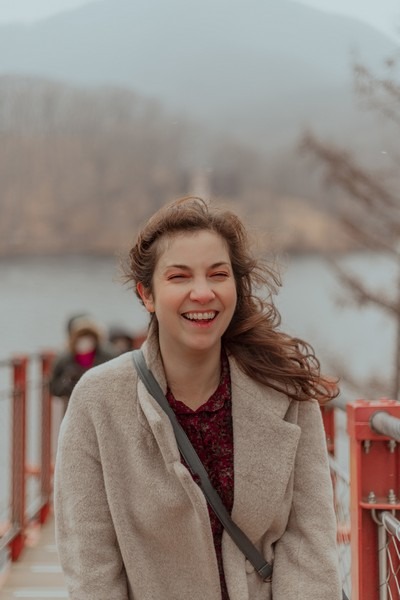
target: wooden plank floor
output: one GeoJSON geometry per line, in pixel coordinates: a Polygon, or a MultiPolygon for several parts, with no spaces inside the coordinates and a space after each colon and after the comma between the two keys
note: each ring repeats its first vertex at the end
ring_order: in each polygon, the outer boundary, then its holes
{"type": "Polygon", "coordinates": [[[42,527],[37,544],[33,547],[25,549],[19,560],[11,565],[10,572],[6,579],[5,584],[0,590],[0,600],[32,599],[49,600],[67,599],[68,595],[64,581],[64,577],[59,563],[54,534],[54,521],[51,516],[48,522],[42,527]]]}

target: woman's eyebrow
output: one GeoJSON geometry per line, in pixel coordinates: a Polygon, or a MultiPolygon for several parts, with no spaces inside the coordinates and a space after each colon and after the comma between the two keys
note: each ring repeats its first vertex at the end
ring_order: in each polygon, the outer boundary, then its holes
{"type": "Polygon", "coordinates": [[[229,262],[225,261],[220,261],[222,262],[218,262],[211,265],[211,268],[217,268],[223,266],[231,266],[229,262]]]}
{"type": "Polygon", "coordinates": [[[173,268],[187,270],[189,269],[189,266],[180,264],[169,264],[171,265],[166,265],[165,269],[169,269],[173,268]]]}
{"type": "MultiPolygon", "coordinates": [[[[191,267],[187,265],[181,264],[173,264],[169,265],[166,265],[165,269],[173,269],[173,268],[185,270],[190,270],[191,267]]],[[[229,262],[225,261],[221,261],[212,264],[207,268],[212,268],[210,269],[217,268],[223,266],[230,266],[229,262]]]]}

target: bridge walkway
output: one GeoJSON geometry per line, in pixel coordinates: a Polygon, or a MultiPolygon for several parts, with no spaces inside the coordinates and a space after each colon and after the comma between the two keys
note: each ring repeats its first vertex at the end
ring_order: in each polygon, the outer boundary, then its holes
{"type": "Polygon", "coordinates": [[[0,600],[32,599],[51,600],[67,599],[68,595],[55,544],[54,519],[51,515],[46,524],[42,526],[36,540],[34,535],[29,547],[25,549],[19,561],[12,563],[4,585],[0,590],[0,600]]]}

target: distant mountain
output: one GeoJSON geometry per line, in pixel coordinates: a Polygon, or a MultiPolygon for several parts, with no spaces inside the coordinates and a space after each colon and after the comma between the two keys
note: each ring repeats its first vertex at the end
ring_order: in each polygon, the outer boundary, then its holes
{"type": "Polygon", "coordinates": [[[247,142],[257,144],[265,149],[293,142],[304,127],[311,124],[322,131],[333,134],[339,131],[348,135],[362,128],[363,121],[357,121],[351,86],[351,50],[357,50],[366,64],[375,67],[395,49],[393,42],[374,29],[353,19],[332,15],[286,0],[122,0],[102,0],[30,25],[0,26],[0,74],[36,75],[90,86],[104,84],[129,87],[144,95],[155,97],[178,114],[196,118],[215,131],[227,131],[247,142]]]}

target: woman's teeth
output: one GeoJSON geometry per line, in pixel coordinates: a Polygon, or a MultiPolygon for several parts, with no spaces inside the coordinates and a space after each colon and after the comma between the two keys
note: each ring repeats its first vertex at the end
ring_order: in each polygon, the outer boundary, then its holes
{"type": "Polygon", "coordinates": [[[201,313],[184,313],[183,316],[188,319],[191,320],[209,320],[213,319],[216,315],[216,311],[209,311],[211,312],[201,313]]]}

